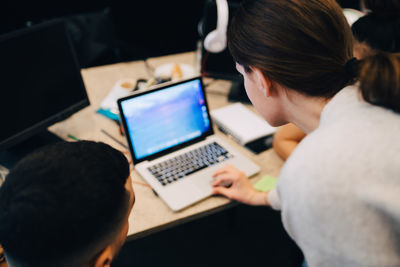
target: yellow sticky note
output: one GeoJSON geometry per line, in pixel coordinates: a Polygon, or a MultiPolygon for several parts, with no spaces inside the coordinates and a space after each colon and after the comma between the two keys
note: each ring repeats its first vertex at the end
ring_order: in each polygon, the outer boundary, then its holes
{"type": "Polygon", "coordinates": [[[278,179],[274,177],[267,175],[265,175],[258,181],[253,185],[256,190],[259,191],[265,192],[273,189],[277,186],[276,185],[278,179]]]}

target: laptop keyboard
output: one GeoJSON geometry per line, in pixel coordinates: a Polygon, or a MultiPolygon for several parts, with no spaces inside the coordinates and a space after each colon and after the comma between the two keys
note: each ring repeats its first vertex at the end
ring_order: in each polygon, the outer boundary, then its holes
{"type": "Polygon", "coordinates": [[[221,146],[215,142],[209,144],[173,158],[157,164],[150,167],[148,169],[158,180],[163,186],[170,184],[191,174],[201,170],[207,167],[218,163],[226,160],[234,156],[231,154],[221,146]]]}

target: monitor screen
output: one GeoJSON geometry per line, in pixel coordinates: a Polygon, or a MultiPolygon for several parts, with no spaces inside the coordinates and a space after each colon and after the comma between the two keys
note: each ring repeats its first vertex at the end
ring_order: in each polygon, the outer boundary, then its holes
{"type": "Polygon", "coordinates": [[[64,119],[84,107],[90,105],[84,86],[75,54],[64,25],[63,21],[52,21],[0,36],[0,71],[1,75],[0,94],[1,103],[0,108],[1,119],[0,148],[7,148],[45,129],[56,122],[64,119]]]}
{"type": "Polygon", "coordinates": [[[143,158],[194,139],[199,137],[210,130],[211,126],[209,117],[200,79],[196,79],[176,85],[173,85],[150,93],[141,95],[121,101],[120,104],[130,139],[136,159],[139,160],[143,158]]]}

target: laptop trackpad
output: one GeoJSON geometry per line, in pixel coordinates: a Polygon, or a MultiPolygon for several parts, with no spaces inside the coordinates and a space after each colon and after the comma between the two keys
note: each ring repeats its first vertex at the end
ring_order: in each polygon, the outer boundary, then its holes
{"type": "Polygon", "coordinates": [[[211,195],[212,189],[212,180],[213,182],[212,174],[216,171],[210,170],[205,170],[200,172],[194,177],[193,177],[192,181],[194,185],[199,191],[206,195],[211,195]]]}

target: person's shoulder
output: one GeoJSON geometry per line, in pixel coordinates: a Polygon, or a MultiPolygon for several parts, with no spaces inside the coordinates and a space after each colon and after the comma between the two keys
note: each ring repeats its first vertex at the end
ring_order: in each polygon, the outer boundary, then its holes
{"type": "Polygon", "coordinates": [[[336,143],[340,142],[337,133],[334,132],[334,127],[330,127],[332,126],[323,128],[319,127],[312,132],[306,135],[292,154],[288,162],[293,162],[309,160],[314,159],[321,159],[321,154],[325,156],[327,151],[331,151],[335,148],[339,148],[336,143]]]}
{"type": "MultiPolygon", "coordinates": [[[[366,101],[363,96],[359,87],[359,83],[344,88],[335,96],[331,102],[327,104],[328,108],[323,109],[329,111],[325,113],[334,113],[333,119],[346,121],[352,120],[358,118],[358,120],[353,122],[363,123],[369,125],[365,122],[372,121],[382,120],[386,122],[392,121],[395,122],[400,122],[400,113],[394,111],[388,108],[381,106],[377,104],[372,104],[366,101]]],[[[323,121],[326,118],[322,117],[323,121]]]]}
{"type": "Polygon", "coordinates": [[[328,159],[335,153],[334,149],[337,149],[330,137],[329,132],[324,129],[318,129],[306,135],[302,141],[298,145],[287,160],[284,165],[280,176],[310,176],[310,173],[315,173],[324,162],[328,162],[332,160],[328,159]]]}

